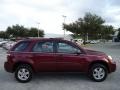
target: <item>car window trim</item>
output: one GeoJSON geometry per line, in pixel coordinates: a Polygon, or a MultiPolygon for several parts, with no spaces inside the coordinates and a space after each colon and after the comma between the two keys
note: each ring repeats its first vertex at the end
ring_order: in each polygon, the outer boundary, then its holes
{"type": "Polygon", "coordinates": [[[83,54],[82,50],[78,47],[68,42],[60,41],[56,41],[55,44],[55,53],[62,54],[71,54],[72,56],[72,54],[76,55],[76,53],[70,53],[58,52],[58,51],[57,47],[58,43],[65,43],[75,48],[80,50],[82,52],[79,54],[83,54]]]}
{"type": "Polygon", "coordinates": [[[35,53],[55,53],[55,49],[54,46],[55,48],[54,41],[48,40],[44,40],[46,41],[38,41],[34,43],[30,51],[30,52],[35,53]],[[43,42],[52,42],[53,44],[53,52],[41,52],[33,51],[34,46],[38,43],[42,43],[43,42]]]}
{"type": "Polygon", "coordinates": [[[29,48],[30,42],[31,41],[21,41],[15,45],[10,51],[13,52],[24,52],[29,48]],[[26,49],[22,51],[15,51],[15,47],[16,48],[22,43],[23,43],[26,42],[28,43],[28,47],[26,47],[26,49]]]}

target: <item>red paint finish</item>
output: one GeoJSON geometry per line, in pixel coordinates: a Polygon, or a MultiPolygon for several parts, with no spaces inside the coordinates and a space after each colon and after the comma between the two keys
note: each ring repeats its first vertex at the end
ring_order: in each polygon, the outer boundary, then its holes
{"type": "MultiPolygon", "coordinates": [[[[87,73],[89,71],[90,67],[93,63],[103,63],[107,65],[110,73],[115,71],[116,69],[116,64],[109,59],[107,55],[101,52],[95,51],[84,49],[79,46],[76,44],[69,41],[64,40],[60,39],[29,39],[18,42],[13,48],[9,51],[8,50],[7,60],[4,65],[5,70],[8,72],[14,72],[15,68],[20,64],[29,64],[33,68],[35,72],[83,72],[87,73]],[[58,53],[57,46],[57,42],[61,42],[66,43],[80,50],[82,52],[78,53],[58,53]],[[34,47],[38,42],[50,42],[54,43],[53,46],[53,52],[34,52],[32,51],[34,47]],[[29,42],[29,43],[25,50],[21,51],[15,51],[15,49],[21,42],[29,42]]],[[[48,45],[50,45],[49,43],[48,45]]]]}
{"type": "Polygon", "coordinates": [[[65,54],[59,53],[61,54],[56,54],[57,56],[57,67],[58,71],[67,71],[71,72],[80,71],[84,71],[83,67],[86,65],[87,65],[87,59],[84,55],[80,54],[82,55],[72,54],[65,54]]]}
{"type": "Polygon", "coordinates": [[[37,71],[44,71],[42,72],[47,71],[49,71],[47,72],[52,71],[56,71],[56,57],[54,53],[33,53],[33,55],[32,59],[34,62],[35,66],[37,69],[37,71]]]}

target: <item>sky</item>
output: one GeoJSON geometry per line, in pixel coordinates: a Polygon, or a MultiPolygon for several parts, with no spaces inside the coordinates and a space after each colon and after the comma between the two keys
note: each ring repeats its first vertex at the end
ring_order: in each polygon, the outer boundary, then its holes
{"type": "Polygon", "coordinates": [[[62,24],[64,21],[63,15],[65,15],[66,16],[65,23],[68,24],[75,21],[79,18],[84,16],[86,12],[90,12],[98,15],[102,17],[106,22],[107,23],[105,24],[112,25],[116,28],[120,27],[120,0],[0,0],[0,30],[4,30],[5,31],[8,26],[16,25],[17,24],[22,25],[28,28],[33,27],[39,28],[44,30],[46,34],[47,33],[62,34],[63,34],[62,25],[62,24]]]}

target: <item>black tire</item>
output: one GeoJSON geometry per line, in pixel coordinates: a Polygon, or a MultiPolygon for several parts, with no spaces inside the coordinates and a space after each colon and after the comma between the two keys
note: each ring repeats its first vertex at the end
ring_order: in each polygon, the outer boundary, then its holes
{"type": "Polygon", "coordinates": [[[108,70],[107,67],[104,65],[103,64],[95,64],[90,68],[90,70],[89,70],[89,76],[93,80],[97,82],[101,82],[104,81],[107,78],[107,75],[108,75],[108,70]],[[101,69],[102,71],[101,71],[103,74],[100,74],[100,72],[99,73],[97,72],[97,75],[96,72],[96,71],[101,69]],[[100,77],[98,78],[98,77],[100,77]],[[99,75],[98,74],[99,74],[99,75]],[[100,78],[101,77],[101,78],[100,78]]]}
{"type": "Polygon", "coordinates": [[[32,79],[32,72],[34,71],[32,69],[30,65],[24,64],[18,66],[16,70],[15,70],[15,77],[17,81],[21,82],[21,83],[26,83],[26,82],[29,82],[32,79]],[[22,75],[20,73],[22,73],[22,75]],[[24,69],[24,72],[23,72],[24,69]],[[25,76],[27,76],[25,77],[25,76]],[[25,72],[25,73],[24,72],[25,72]],[[24,74],[23,73],[24,73],[24,74]],[[28,74],[27,74],[28,73],[28,74]],[[26,74],[26,75],[25,74],[26,74]],[[24,77],[24,78],[23,77],[24,77]],[[22,78],[22,79],[21,78],[22,78]]]}

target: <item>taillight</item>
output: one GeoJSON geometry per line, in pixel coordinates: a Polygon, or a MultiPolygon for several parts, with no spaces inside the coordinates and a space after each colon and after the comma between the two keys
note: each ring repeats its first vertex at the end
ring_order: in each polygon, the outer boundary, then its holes
{"type": "Polygon", "coordinates": [[[11,55],[9,50],[6,55],[9,56],[11,55]]]}
{"type": "Polygon", "coordinates": [[[7,56],[10,56],[10,53],[7,53],[7,56]]]}

